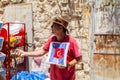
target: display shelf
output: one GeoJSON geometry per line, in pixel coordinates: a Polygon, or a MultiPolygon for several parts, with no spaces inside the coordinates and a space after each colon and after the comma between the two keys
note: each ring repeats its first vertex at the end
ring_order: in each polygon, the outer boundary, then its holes
{"type": "Polygon", "coordinates": [[[26,41],[25,43],[26,39],[26,27],[25,23],[8,22],[7,22],[5,23],[4,23],[0,33],[1,38],[2,37],[4,37],[4,41],[2,50],[0,51],[6,54],[6,58],[4,62],[4,67],[6,75],[6,80],[10,80],[12,76],[16,74],[16,72],[23,71],[21,70],[26,70],[26,57],[22,58],[19,57],[19,60],[18,57],[14,56],[11,55],[12,51],[13,53],[15,49],[19,48],[25,51],[26,51],[26,41]]]}

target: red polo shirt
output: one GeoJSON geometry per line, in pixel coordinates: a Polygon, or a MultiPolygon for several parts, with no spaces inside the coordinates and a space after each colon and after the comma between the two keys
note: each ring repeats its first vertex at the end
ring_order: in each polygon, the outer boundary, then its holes
{"type": "MultiPolygon", "coordinates": [[[[57,65],[51,64],[50,67],[50,76],[51,80],[75,80],[75,66],[70,66],[64,69],[61,69],[56,66],[57,65]]],[[[62,42],[69,42],[70,43],[67,56],[67,63],[68,63],[74,59],[78,57],[82,56],[82,55],[78,46],[75,40],[76,39],[74,39],[68,35],[67,35],[62,42]]],[[[44,46],[43,49],[49,51],[51,41],[52,42],[58,42],[55,36],[53,36],[49,38],[47,42],[44,46]]]]}

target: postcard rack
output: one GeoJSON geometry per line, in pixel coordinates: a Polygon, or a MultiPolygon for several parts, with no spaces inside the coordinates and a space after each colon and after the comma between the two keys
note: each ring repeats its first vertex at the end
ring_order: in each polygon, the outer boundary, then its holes
{"type": "Polygon", "coordinates": [[[22,58],[21,57],[11,56],[11,53],[14,52],[15,49],[19,48],[25,51],[26,49],[26,43],[25,45],[26,37],[26,27],[25,23],[24,23],[9,22],[5,23],[4,23],[2,28],[0,32],[1,32],[0,35],[0,36],[4,38],[4,41],[3,46],[1,52],[5,53],[6,54],[6,58],[4,62],[5,75],[5,79],[8,80],[10,80],[12,76],[13,76],[18,72],[24,70],[26,70],[26,57],[22,58]]]}

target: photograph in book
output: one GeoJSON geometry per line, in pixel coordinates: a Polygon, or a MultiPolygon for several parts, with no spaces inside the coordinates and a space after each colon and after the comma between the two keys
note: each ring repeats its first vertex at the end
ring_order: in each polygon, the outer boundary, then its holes
{"type": "Polygon", "coordinates": [[[57,64],[62,66],[66,66],[66,62],[68,50],[69,44],[68,42],[61,43],[57,42],[52,42],[50,45],[50,49],[48,55],[47,62],[51,64],[57,64]]]}
{"type": "Polygon", "coordinates": [[[4,39],[3,37],[0,37],[0,50],[2,50],[4,39]]]}

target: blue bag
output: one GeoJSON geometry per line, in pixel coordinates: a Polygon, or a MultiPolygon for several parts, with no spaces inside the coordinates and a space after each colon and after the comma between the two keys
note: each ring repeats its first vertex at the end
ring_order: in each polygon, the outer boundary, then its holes
{"type": "Polygon", "coordinates": [[[32,77],[33,80],[44,80],[48,77],[45,75],[45,73],[38,71],[33,71],[35,72],[31,72],[29,76],[32,77]]]}
{"type": "MultiPolygon", "coordinates": [[[[17,80],[44,80],[48,77],[45,75],[46,74],[40,71],[35,71],[30,73],[27,71],[20,71],[22,72],[18,72],[17,75],[17,80]]],[[[16,80],[14,75],[11,80],[16,80]]]]}
{"type": "MultiPolygon", "coordinates": [[[[27,77],[29,73],[26,71],[22,71],[17,73],[17,80],[21,80],[26,80],[25,77],[26,79],[26,75],[27,77]]],[[[16,79],[16,75],[14,76],[13,76],[11,80],[15,80],[16,80],[15,77],[16,79]]]]}

